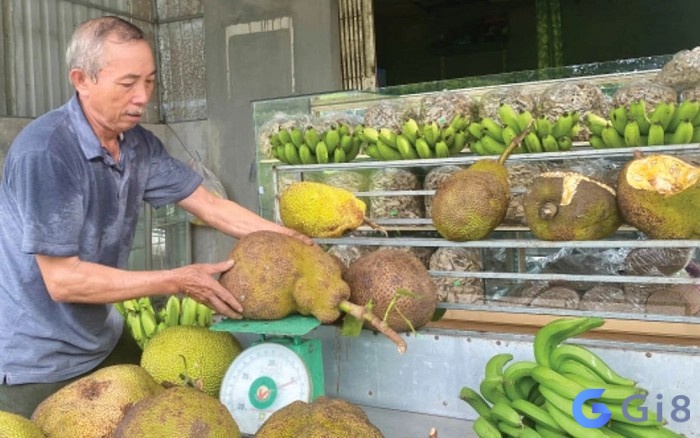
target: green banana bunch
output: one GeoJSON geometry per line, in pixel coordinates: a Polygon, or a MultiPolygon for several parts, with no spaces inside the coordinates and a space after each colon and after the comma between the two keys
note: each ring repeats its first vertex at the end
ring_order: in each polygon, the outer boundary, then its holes
{"type": "Polygon", "coordinates": [[[142,349],[143,349],[147,341],[141,318],[139,314],[134,312],[128,312],[126,320],[126,324],[133,338],[142,349]]]}
{"type": "MultiPolygon", "coordinates": [[[[585,347],[563,342],[587,331],[601,326],[604,320],[594,317],[556,319],[544,326],[536,333],[533,347],[536,361],[512,361],[513,357],[510,353],[500,353],[493,356],[487,361],[478,391],[468,387],[462,387],[459,397],[473,408],[477,415],[472,428],[479,437],[515,436],[522,437],[625,437],[672,437],[681,436],[665,428],[665,421],[657,421],[656,413],[647,412],[647,420],[640,420],[641,414],[630,413],[637,419],[629,419],[621,405],[631,396],[646,396],[647,392],[632,380],[619,375],[599,357],[585,347]],[[611,422],[600,429],[584,428],[573,417],[574,399],[581,391],[589,388],[601,388],[605,390],[599,400],[606,405],[611,413],[611,422]]],[[[582,406],[582,413],[589,418],[596,417],[590,401],[582,406]]],[[[642,403],[636,400],[627,405],[628,411],[639,407],[642,403]]]]}
{"type": "MultiPolygon", "coordinates": [[[[270,137],[273,156],[284,163],[293,165],[308,164],[325,164],[330,162],[341,163],[351,161],[357,157],[361,150],[362,134],[364,127],[360,125],[353,128],[346,123],[342,123],[337,126],[332,126],[320,133],[313,125],[302,128],[293,127],[289,129],[281,129],[274,135],[270,137]]],[[[372,134],[370,129],[367,134],[372,134]]]]}
{"type": "Polygon", "coordinates": [[[610,110],[608,119],[589,112],[585,118],[585,122],[592,134],[589,140],[592,147],[597,149],[678,144],[686,144],[700,140],[700,134],[694,123],[700,124],[700,102],[693,100],[686,100],[677,105],[673,103],[660,102],[651,111],[647,113],[645,101],[638,100],[630,103],[627,107],[619,106],[610,110]]]}
{"type": "Polygon", "coordinates": [[[499,122],[488,117],[484,117],[479,122],[485,135],[484,137],[488,137],[499,142],[502,142],[502,135],[503,125],[499,122]]]}
{"type": "Polygon", "coordinates": [[[202,304],[189,297],[180,298],[176,295],[171,295],[160,310],[155,309],[149,297],[144,297],[127,300],[119,303],[115,303],[115,307],[121,313],[132,336],[142,349],[150,339],[166,328],[178,325],[195,325],[203,327],[208,327],[213,323],[214,311],[202,304]]]}
{"type": "Polygon", "coordinates": [[[439,139],[440,133],[440,128],[436,121],[432,121],[434,122],[427,123],[423,126],[421,132],[422,136],[431,148],[433,148],[439,139]]]}
{"type": "Polygon", "coordinates": [[[556,118],[554,122],[551,127],[551,135],[556,139],[563,136],[571,136],[571,131],[577,121],[577,117],[576,113],[565,113],[556,118]]]}
{"type": "Polygon", "coordinates": [[[641,135],[648,135],[649,130],[651,123],[649,119],[648,114],[646,109],[646,105],[645,101],[641,100],[637,100],[630,103],[628,107],[628,119],[634,120],[638,123],[640,130],[641,135]]]}
{"type": "Polygon", "coordinates": [[[143,309],[139,314],[141,325],[143,329],[143,334],[145,339],[150,340],[157,332],[158,323],[157,318],[155,313],[152,308],[148,309],[143,309]]]}
{"type": "Polygon", "coordinates": [[[420,127],[416,120],[412,118],[408,118],[404,123],[401,128],[401,132],[405,137],[411,144],[415,144],[417,139],[420,134],[420,127]]]}
{"type": "Polygon", "coordinates": [[[623,135],[625,127],[628,121],[627,108],[623,105],[621,105],[610,109],[609,114],[609,119],[612,125],[616,131],[619,135],[623,135]]]}
{"type": "Polygon", "coordinates": [[[204,327],[208,327],[212,324],[214,312],[207,306],[201,303],[197,303],[196,318],[195,322],[197,326],[204,327]]]}
{"type": "Polygon", "coordinates": [[[502,103],[499,107],[497,111],[500,119],[503,125],[510,128],[515,131],[516,135],[520,133],[523,129],[520,124],[518,112],[515,111],[512,106],[506,103],[502,103]]]}
{"type": "Polygon", "coordinates": [[[332,126],[321,135],[322,139],[326,146],[329,155],[333,154],[337,146],[339,146],[341,138],[340,134],[338,130],[335,126],[332,126]]]}
{"type": "Polygon", "coordinates": [[[304,144],[310,149],[315,149],[316,144],[320,141],[320,137],[317,130],[314,127],[310,126],[304,130],[304,144]]]}
{"type": "Polygon", "coordinates": [[[181,299],[181,312],[179,321],[179,325],[185,325],[190,326],[195,325],[196,321],[197,315],[198,302],[192,298],[188,296],[181,299]]]}
{"type": "Polygon", "coordinates": [[[361,145],[361,151],[372,158],[379,160],[406,160],[440,158],[446,158],[460,153],[468,144],[470,136],[468,129],[469,121],[465,116],[457,115],[447,124],[441,125],[436,122],[432,122],[421,125],[414,118],[408,118],[398,130],[383,128],[364,127],[356,137],[360,139],[361,145]]]}
{"type": "Polygon", "coordinates": [[[525,135],[521,148],[521,152],[533,153],[567,151],[573,147],[573,140],[578,135],[581,128],[579,121],[579,114],[575,112],[565,113],[551,121],[545,116],[534,117],[529,111],[518,113],[508,104],[501,104],[498,109],[499,120],[483,118],[478,122],[473,122],[467,126],[467,131],[471,138],[469,149],[477,155],[490,155],[499,154],[521,133],[530,126],[530,131],[525,135]]]}
{"type": "Polygon", "coordinates": [[[667,131],[676,110],[676,104],[672,102],[671,103],[663,102],[663,101],[658,103],[649,116],[650,123],[659,123],[663,127],[664,131],[667,131]]]}
{"type": "Polygon", "coordinates": [[[164,317],[162,321],[168,326],[174,326],[179,325],[180,318],[181,312],[181,302],[180,298],[176,295],[171,295],[166,302],[164,309],[165,313],[164,317]]]}

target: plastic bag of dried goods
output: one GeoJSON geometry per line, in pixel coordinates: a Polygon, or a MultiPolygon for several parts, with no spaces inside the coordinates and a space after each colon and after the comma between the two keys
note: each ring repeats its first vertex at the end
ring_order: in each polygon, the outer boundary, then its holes
{"type": "Polygon", "coordinates": [[[690,50],[681,50],[674,55],[670,61],[665,64],[657,75],[655,79],[660,83],[673,88],[678,91],[680,91],[700,85],[700,45],[690,50]]]}
{"type": "Polygon", "coordinates": [[[484,93],[478,100],[476,106],[479,118],[487,117],[492,119],[499,120],[498,109],[501,104],[507,103],[517,112],[522,112],[529,111],[534,113],[537,107],[538,97],[537,93],[524,87],[518,86],[508,86],[484,93]]]}
{"type": "Polygon", "coordinates": [[[678,98],[678,94],[674,88],[668,86],[658,82],[646,79],[631,82],[623,85],[616,90],[612,97],[612,107],[623,106],[628,106],[632,102],[641,100],[646,103],[647,112],[652,111],[655,106],[660,102],[677,102],[678,98]]]}
{"type": "MultiPolygon", "coordinates": [[[[370,213],[369,217],[373,219],[380,218],[424,218],[423,196],[419,195],[398,195],[388,194],[386,195],[371,196],[370,205],[370,213]]],[[[370,176],[369,185],[369,191],[379,191],[386,192],[420,190],[421,184],[416,174],[409,169],[399,168],[385,168],[374,170],[370,176]]]]}
{"type": "MultiPolygon", "coordinates": [[[[433,280],[438,288],[438,300],[442,302],[467,304],[484,302],[484,294],[483,279],[475,278],[444,276],[434,276],[433,280]]],[[[481,256],[478,249],[454,247],[441,247],[434,251],[429,260],[429,270],[434,271],[465,272],[477,272],[482,270],[481,256]]]]}
{"type": "Polygon", "coordinates": [[[364,112],[363,117],[363,125],[377,129],[386,128],[399,132],[405,121],[410,117],[415,119],[417,116],[417,111],[415,107],[401,100],[395,101],[383,101],[367,107],[364,112]]]}
{"type": "Polygon", "coordinates": [[[459,115],[470,121],[472,113],[473,99],[464,93],[452,91],[444,91],[427,95],[421,98],[419,104],[419,122],[426,123],[436,122],[441,127],[448,125],[452,122],[455,117],[459,115]]]}

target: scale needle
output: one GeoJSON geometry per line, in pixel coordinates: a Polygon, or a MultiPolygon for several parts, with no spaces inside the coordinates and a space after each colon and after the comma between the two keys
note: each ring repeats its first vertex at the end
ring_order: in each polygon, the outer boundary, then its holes
{"type": "Polygon", "coordinates": [[[291,384],[295,383],[295,379],[293,379],[288,382],[285,383],[278,386],[278,389],[280,389],[291,384]]]}

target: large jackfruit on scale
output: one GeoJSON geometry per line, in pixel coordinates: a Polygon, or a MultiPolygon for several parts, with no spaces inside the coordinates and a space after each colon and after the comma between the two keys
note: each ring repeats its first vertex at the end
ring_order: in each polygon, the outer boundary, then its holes
{"type": "Polygon", "coordinates": [[[432,210],[432,222],[439,234],[447,240],[456,241],[470,241],[483,239],[501,224],[506,214],[510,200],[510,187],[507,170],[504,163],[513,150],[518,147],[531,128],[532,121],[518,136],[514,138],[498,159],[481,159],[465,169],[452,174],[437,189],[433,199],[432,210]]]}
{"type": "Polygon", "coordinates": [[[635,158],[625,165],[619,176],[617,192],[618,205],[626,222],[635,227],[652,239],[700,239],[700,168],[673,156],[660,154],[643,156],[636,150],[635,158]]]}
{"type": "Polygon", "coordinates": [[[348,190],[321,183],[308,181],[294,182],[282,192],[279,199],[280,215],[283,224],[288,227],[311,237],[327,238],[338,237],[365,224],[377,229],[382,229],[366,217],[366,204],[348,190]]]}
{"type": "Polygon", "coordinates": [[[316,245],[308,245],[293,237],[269,231],[258,231],[247,235],[238,241],[229,256],[234,262],[233,267],[220,275],[219,282],[237,298],[243,307],[242,316],[254,320],[277,320],[294,313],[313,316],[323,323],[328,324],[335,322],[343,312],[365,321],[394,342],[401,353],[406,351],[406,342],[398,334],[365,308],[349,302],[350,288],[342,277],[342,263],[316,245]]]}

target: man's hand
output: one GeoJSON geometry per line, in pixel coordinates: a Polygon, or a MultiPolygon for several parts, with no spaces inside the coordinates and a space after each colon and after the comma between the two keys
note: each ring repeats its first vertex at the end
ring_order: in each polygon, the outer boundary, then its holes
{"type": "Polygon", "coordinates": [[[222,286],[213,276],[221,273],[230,269],[234,264],[233,260],[228,260],[223,262],[208,264],[194,264],[175,269],[178,275],[179,292],[191,297],[197,301],[206,305],[213,309],[217,313],[235,319],[240,319],[243,308],[240,302],[236,299],[234,295],[222,286]]]}
{"type": "Polygon", "coordinates": [[[284,234],[297,239],[304,243],[305,244],[312,246],[316,244],[311,238],[303,234],[289,228],[283,227],[279,233],[284,234]]]}

